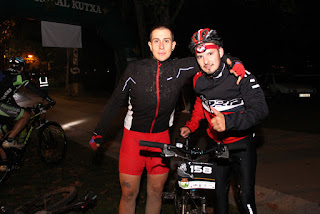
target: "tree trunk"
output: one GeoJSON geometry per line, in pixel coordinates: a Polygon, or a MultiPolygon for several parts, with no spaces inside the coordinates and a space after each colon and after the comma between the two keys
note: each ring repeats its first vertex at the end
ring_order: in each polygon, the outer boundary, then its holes
{"type": "Polygon", "coordinates": [[[113,86],[116,86],[119,80],[127,65],[127,62],[124,49],[122,48],[117,48],[119,49],[114,48],[115,63],[116,67],[116,74],[115,85],[113,86]]]}
{"type": "Polygon", "coordinates": [[[181,9],[184,4],[184,0],[180,0],[178,6],[177,6],[175,11],[173,15],[172,15],[170,20],[172,24],[173,22],[174,24],[174,22],[181,9]]]}
{"type": "Polygon", "coordinates": [[[147,44],[148,39],[146,34],[144,14],[143,9],[142,0],[134,0],[134,2],[136,10],[136,14],[137,22],[139,33],[141,49],[141,54],[143,59],[144,58],[148,56],[149,52],[147,44]]]}

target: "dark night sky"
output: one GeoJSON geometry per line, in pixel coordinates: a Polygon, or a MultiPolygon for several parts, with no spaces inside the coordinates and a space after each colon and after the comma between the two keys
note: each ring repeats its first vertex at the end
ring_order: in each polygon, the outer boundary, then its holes
{"type": "MultiPolygon", "coordinates": [[[[235,56],[240,58],[248,69],[252,70],[256,73],[269,71],[272,66],[285,66],[288,71],[298,73],[313,72],[317,72],[320,66],[315,54],[318,44],[318,37],[315,26],[318,26],[315,6],[302,0],[222,0],[185,0],[184,5],[181,10],[174,23],[174,27],[175,37],[178,44],[172,57],[184,57],[191,54],[187,47],[191,36],[197,29],[209,27],[217,30],[224,40],[224,45],[225,51],[235,56]]],[[[88,46],[88,51],[92,53],[93,48],[97,54],[106,53],[106,49],[109,54],[113,52],[109,44],[103,44],[103,41],[94,35],[94,27],[87,27],[82,28],[89,31],[83,33],[84,43],[84,47],[88,46]]],[[[137,36],[137,27],[134,16],[133,22],[128,24],[130,32],[134,32],[137,36]]],[[[95,61],[99,61],[100,55],[95,61]]]]}
{"type": "Polygon", "coordinates": [[[314,6],[300,0],[290,1],[286,5],[286,1],[263,1],[254,0],[240,1],[233,0],[219,1],[185,1],[185,4],[176,20],[175,32],[178,44],[177,55],[183,54],[188,51],[186,47],[190,40],[191,35],[198,29],[208,27],[218,30],[224,41],[224,45],[225,51],[242,59],[246,67],[253,69],[257,72],[264,72],[270,69],[271,65],[284,65],[291,73],[306,72],[305,68],[311,63],[313,66],[312,72],[319,67],[318,61],[315,56],[317,41],[314,25],[316,27],[316,12],[314,6]]]}

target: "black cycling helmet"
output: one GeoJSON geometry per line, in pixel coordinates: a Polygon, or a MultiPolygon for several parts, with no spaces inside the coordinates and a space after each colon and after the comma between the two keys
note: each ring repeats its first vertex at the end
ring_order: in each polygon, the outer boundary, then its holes
{"type": "Polygon", "coordinates": [[[195,49],[196,47],[204,44],[205,43],[213,43],[218,46],[222,47],[223,45],[223,41],[221,37],[219,37],[216,30],[208,29],[210,28],[204,28],[206,29],[201,29],[194,33],[191,39],[191,41],[189,45],[189,47],[192,53],[195,53],[195,49]]]}
{"type": "Polygon", "coordinates": [[[21,68],[25,65],[25,61],[23,57],[16,56],[9,59],[9,67],[15,70],[21,70],[21,68]]]}

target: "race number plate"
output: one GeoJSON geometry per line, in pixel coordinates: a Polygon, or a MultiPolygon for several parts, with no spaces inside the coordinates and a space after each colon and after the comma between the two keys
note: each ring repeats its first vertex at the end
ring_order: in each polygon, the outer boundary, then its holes
{"type": "Polygon", "coordinates": [[[179,165],[178,170],[178,183],[181,189],[215,189],[215,180],[214,165],[209,163],[197,162],[184,162],[179,165]]]}

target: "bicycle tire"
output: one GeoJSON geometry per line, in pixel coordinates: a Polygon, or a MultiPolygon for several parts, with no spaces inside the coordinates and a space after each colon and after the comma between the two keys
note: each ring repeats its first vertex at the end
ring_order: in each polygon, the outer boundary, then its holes
{"type": "Polygon", "coordinates": [[[75,198],[77,194],[77,190],[74,186],[70,186],[68,187],[64,187],[45,194],[23,205],[16,209],[15,208],[15,212],[21,212],[26,214],[43,213],[49,213],[49,211],[55,209],[59,207],[64,206],[71,202],[75,198]]]}
{"type": "Polygon", "coordinates": [[[178,214],[183,214],[182,211],[182,203],[181,199],[182,200],[180,196],[176,195],[174,199],[175,213],[178,214]]]}
{"type": "Polygon", "coordinates": [[[7,163],[7,156],[4,149],[1,146],[0,149],[0,183],[4,182],[8,176],[10,171],[9,172],[9,167],[7,163]]]}
{"type": "Polygon", "coordinates": [[[193,200],[187,195],[183,195],[182,191],[180,188],[177,192],[177,188],[176,190],[174,200],[175,210],[176,214],[204,214],[207,212],[203,212],[197,208],[194,207],[193,200]]]}
{"type": "MultiPolygon", "coordinates": [[[[84,197],[83,199],[73,202],[70,204],[66,204],[68,205],[61,206],[51,209],[47,211],[47,214],[58,214],[65,213],[69,211],[78,211],[82,210],[82,212],[85,212],[82,207],[87,201],[84,200],[84,197]]],[[[97,194],[95,194],[91,191],[92,192],[88,192],[87,196],[90,197],[91,197],[97,194]]],[[[94,206],[95,205],[91,204],[89,205],[94,206]]],[[[91,207],[89,206],[89,207],[87,209],[91,207]]]]}
{"type": "Polygon", "coordinates": [[[61,126],[57,123],[55,122],[49,121],[40,128],[39,131],[38,135],[39,139],[39,149],[42,160],[46,162],[47,163],[58,163],[64,159],[66,154],[67,146],[67,138],[65,133],[61,126]]]}

